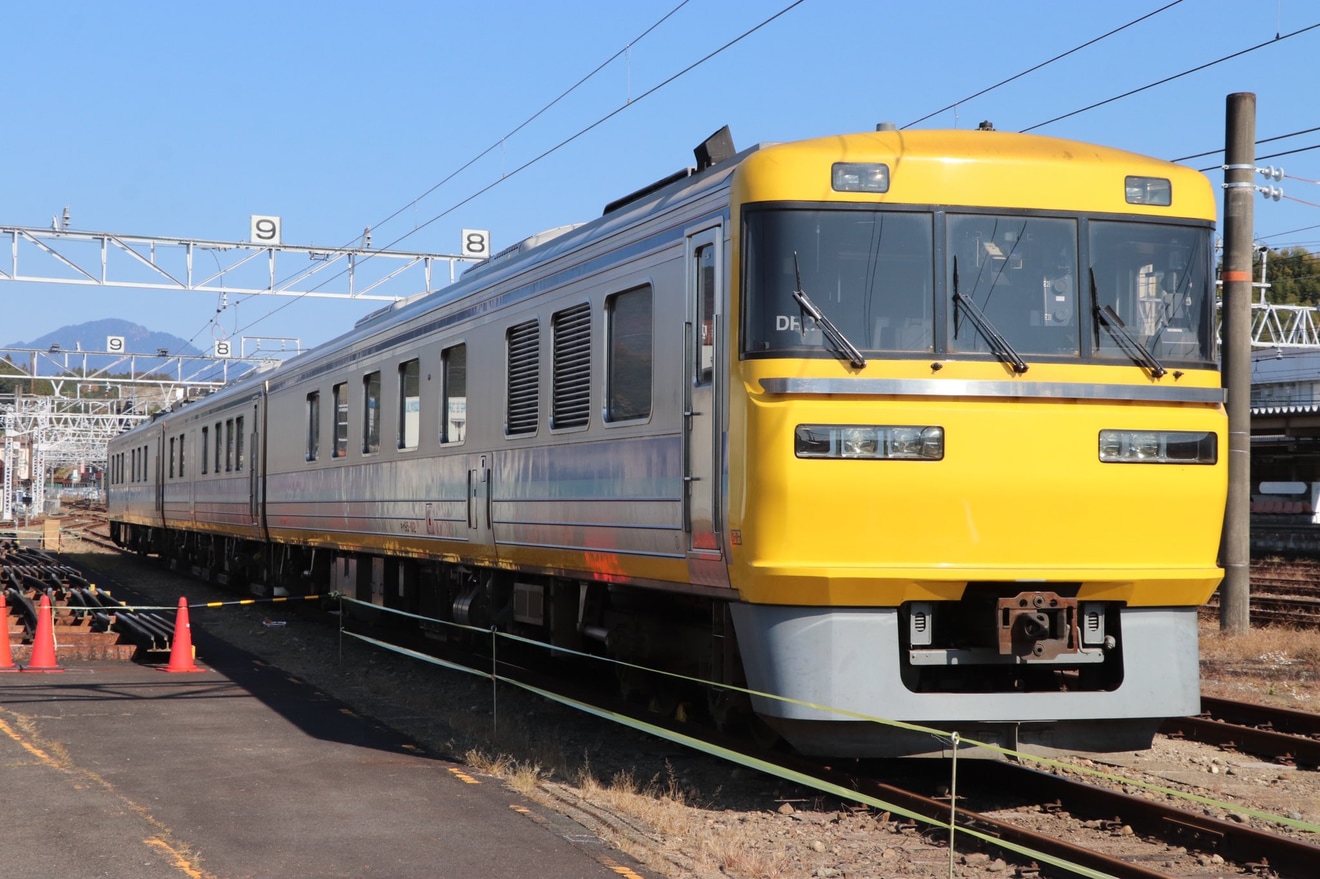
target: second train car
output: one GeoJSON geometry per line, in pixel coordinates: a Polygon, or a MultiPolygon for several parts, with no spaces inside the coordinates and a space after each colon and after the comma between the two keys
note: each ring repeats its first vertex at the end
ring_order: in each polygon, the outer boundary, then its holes
{"type": "Polygon", "coordinates": [[[1205,177],[1184,167],[1097,145],[1002,131],[874,131],[734,151],[725,130],[700,146],[695,166],[610,204],[600,218],[540,235],[468,270],[456,284],[371,315],[338,339],[129,431],[111,442],[110,517],[117,542],[202,567],[253,589],[338,590],[381,605],[507,631],[777,696],[711,698],[719,716],[749,709],[802,752],[867,756],[940,753],[948,742],[828,709],[916,723],[1023,749],[1111,750],[1147,747],[1162,718],[1199,711],[1197,610],[1222,578],[1216,561],[1226,492],[1225,413],[1214,344],[1213,193],[1205,177]]]}

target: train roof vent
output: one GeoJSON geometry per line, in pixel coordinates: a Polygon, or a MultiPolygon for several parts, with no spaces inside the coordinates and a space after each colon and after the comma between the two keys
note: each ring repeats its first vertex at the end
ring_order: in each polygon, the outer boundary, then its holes
{"type": "Polygon", "coordinates": [[[419,299],[428,295],[432,291],[423,291],[390,303],[367,314],[356,321],[353,327],[358,328],[374,321],[419,299]]]}
{"type": "Polygon", "coordinates": [[[730,131],[727,124],[709,137],[693,150],[697,166],[685,168],[655,182],[607,204],[603,213],[608,214],[680,180],[701,172],[734,156],[736,153],[730,131]]]}

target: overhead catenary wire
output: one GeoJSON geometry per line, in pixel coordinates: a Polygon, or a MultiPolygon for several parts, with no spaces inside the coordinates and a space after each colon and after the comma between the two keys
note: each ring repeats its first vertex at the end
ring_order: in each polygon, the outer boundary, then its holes
{"type": "Polygon", "coordinates": [[[689,3],[691,0],[682,0],[677,5],[587,74],[497,140],[425,191],[383,219],[373,224],[373,228],[388,222],[433,193],[468,168],[502,145],[508,140],[567,97],[603,70],[610,64],[626,53],[689,3]]]}
{"type": "MultiPolygon", "coordinates": [[[[804,0],[797,0],[749,30],[635,98],[628,101],[491,183],[479,189],[384,246],[390,247],[432,224],[581,137],[630,106],[669,84],[801,4],[804,0]]],[[[412,207],[493,150],[564,98],[686,5],[687,0],[683,0],[642,34],[507,134],[422,194],[379,222],[385,223],[412,207]]],[[[1285,34],[1278,33],[1271,39],[1223,57],[1043,122],[1021,131],[1027,132],[1167,83],[1320,27],[1320,22],[1285,34]]],[[[924,116],[907,125],[914,125],[939,113],[1005,85],[1178,5],[1182,0],[1175,0],[1149,13],[959,101],[924,116]]],[[[301,299],[300,294],[241,327],[236,327],[233,333],[239,333],[266,320],[301,299]]],[[[342,275],[342,271],[322,281],[322,285],[342,275]]],[[[206,331],[204,327],[194,338],[206,331]]]]}
{"type": "MultiPolygon", "coordinates": [[[[472,193],[385,245],[384,249],[390,248],[469,203],[579,139],[626,110],[631,108],[754,34],[802,4],[806,0],[794,0],[780,10],[638,95],[629,99],[567,137],[472,193]]],[[[271,317],[301,299],[304,294],[300,294],[234,332],[241,332],[271,317]]],[[[323,284],[342,275],[342,271],[322,282],[323,284]]]]}
{"type": "Polygon", "coordinates": [[[1100,42],[1173,7],[1184,1],[1174,0],[1168,4],[1066,51],[951,104],[934,111],[903,126],[904,130],[976,98],[986,94],[1030,74],[1086,48],[1100,42]]]}
{"type": "MultiPolygon", "coordinates": [[[[1310,128],[1262,139],[1257,139],[1256,143],[1258,147],[1263,144],[1270,143],[1320,131],[1320,126],[1310,128]]],[[[1170,161],[1179,163],[1222,153],[1224,149],[1220,148],[1171,159],[1170,161]]],[[[1268,158],[1263,156],[1259,158],[1268,158]]]]}
{"type": "Polygon", "coordinates": [[[1308,26],[1283,35],[1277,35],[1271,39],[1231,54],[1180,72],[1140,87],[1052,118],[1020,130],[1026,133],[1142,92],[1214,66],[1240,57],[1310,31],[1320,28],[1320,22],[1308,26]]]}
{"type": "MultiPolygon", "coordinates": [[[[640,42],[691,1],[681,0],[678,4],[588,73],[509,131],[419,195],[415,197],[387,216],[366,228],[377,228],[387,223],[417,204],[496,149],[502,147],[508,140],[563,100],[640,42]]],[[[277,313],[292,302],[287,302],[243,327],[236,327],[233,332],[237,333],[277,313]]],[[[217,325],[217,318],[213,316],[189,341],[190,345],[211,328],[217,325]]],[[[360,239],[356,236],[334,250],[342,251],[350,248],[360,239]]],[[[272,286],[278,286],[297,276],[297,272],[285,277],[272,286]]],[[[231,307],[235,307],[252,296],[244,296],[236,300],[231,307]]],[[[323,281],[311,290],[319,289],[339,274],[323,281]]],[[[223,306],[217,309],[217,314],[224,310],[223,306]]],[[[295,302],[306,294],[293,298],[295,302]]]]}

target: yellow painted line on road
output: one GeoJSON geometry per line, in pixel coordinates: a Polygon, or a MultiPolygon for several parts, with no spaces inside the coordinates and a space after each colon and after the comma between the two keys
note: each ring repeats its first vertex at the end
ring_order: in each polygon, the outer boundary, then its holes
{"type": "Polygon", "coordinates": [[[628,867],[620,865],[606,857],[601,857],[602,862],[613,872],[628,879],[643,879],[645,878],[628,867]]]}
{"type": "Polygon", "coordinates": [[[6,735],[26,750],[42,763],[57,770],[64,770],[65,766],[46,752],[29,741],[4,720],[0,719],[0,730],[6,735]]]}
{"type": "Polygon", "coordinates": [[[170,859],[173,866],[191,879],[206,879],[209,875],[196,866],[195,862],[164,841],[156,837],[152,837],[144,840],[145,844],[164,850],[170,859]]]}
{"type": "Polygon", "coordinates": [[[480,781],[462,771],[461,769],[452,767],[448,769],[448,771],[466,783],[475,785],[480,783],[480,781]]]}
{"type": "Polygon", "coordinates": [[[147,808],[131,800],[102,776],[73,762],[57,742],[44,742],[40,746],[35,740],[41,739],[32,717],[0,707],[0,711],[12,718],[12,722],[0,717],[0,732],[15,742],[45,766],[70,777],[76,790],[86,785],[98,786],[119,799],[126,807],[160,834],[143,840],[145,844],[168,852],[172,865],[189,879],[219,879],[215,875],[202,869],[194,859],[180,851],[178,846],[167,841],[173,836],[168,827],[151,815],[147,808]]]}

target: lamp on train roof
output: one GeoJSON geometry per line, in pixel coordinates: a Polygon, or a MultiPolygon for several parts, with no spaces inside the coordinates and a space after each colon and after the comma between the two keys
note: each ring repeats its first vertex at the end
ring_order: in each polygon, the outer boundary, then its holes
{"type": "Polygon", "coordinates": [[[1126,176],[1125,181],[1125,199],[1128,204],[1145,204],[1157,206],[1171,206],[1171,181],[1166,178],[1139,176],[1126,176]]]}

